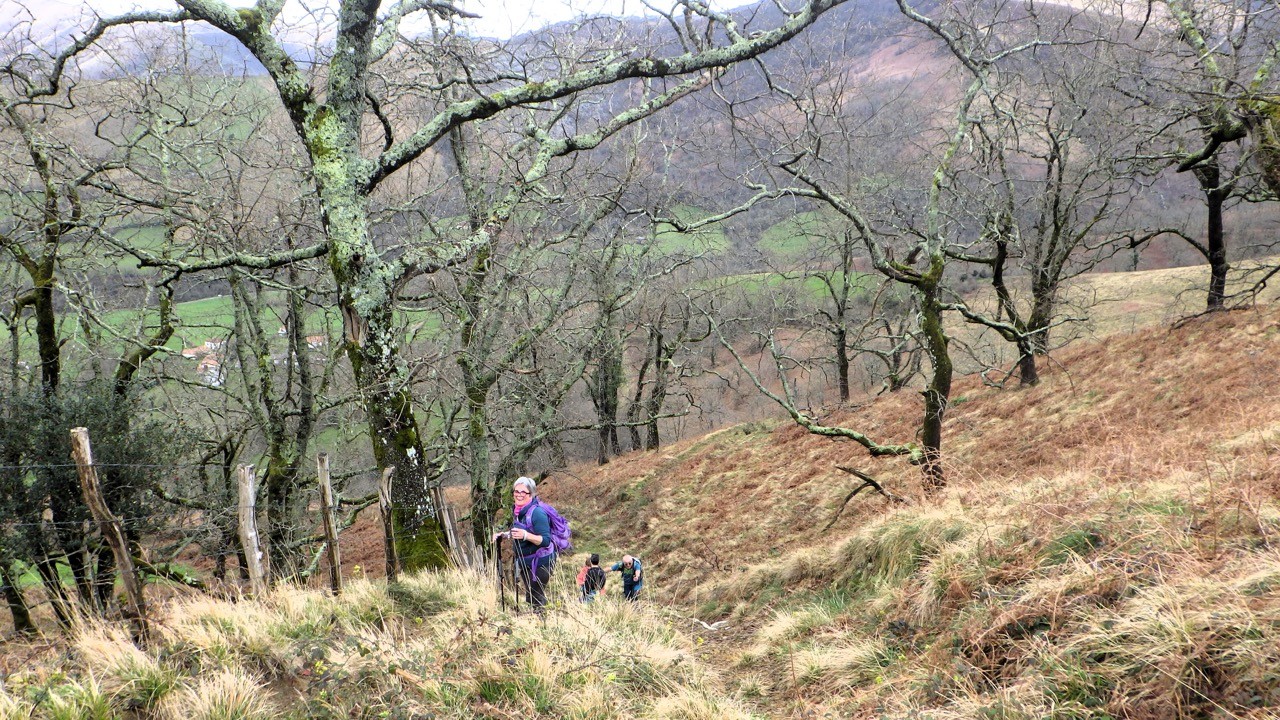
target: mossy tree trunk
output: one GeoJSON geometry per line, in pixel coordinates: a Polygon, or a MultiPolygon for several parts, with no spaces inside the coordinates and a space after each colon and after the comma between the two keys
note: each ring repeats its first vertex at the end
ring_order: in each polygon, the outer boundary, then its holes
{"type": "Polygon", "coordinates": [[[1210,268],[1210,278],[1205,306],[1209,310],[1219,310],[1223,308],[1226,295],[1226,283],[1229,267],[1225,237],[1223,211],[1225,201],[1232,191],[1234,183],[1223,183],[1220,164],[1216,155],[1196,167],[1193,172],[1199,183],[1205,198],[1207,214],[1205,243],[1203,251],[1210,268]]]}
{"type": "Polygon", "coordinates": [[[66,231],[79,223],[81,205],[74,186],[65,187],[55,175],[49,144],[23,114],[17,102],[8,102],[4,106],[5,115],[22,140],[21,147],[41,188],[37,197],[41,203],[38,217],[27,230],[31,237],[27,243],[11,232],[0,233],[0,244],[24,271],[31,283],[31,288],[16,299],[14,311],[16,316],[25,307],[31,307],[36,320],[36,335],[42,387],[50,394],[57,392],[61,378],[60,351],[54,293],[57,283],[56,270],[59,265],[59,253],[66,231]]]}
{"type": "Polygon", "coordinates": [[[378,2],[343,2],[324,102],[318,102],[306,80],[279,43],[267,36],[272,19],[241,11],[237,36],[251,48],[272,74],[282,99],[310,156],[328,248],[328,262],[335,281],[343,324],[345,345],[366,419],[375,462],[379,468],[396,467],[392,482],[393,517],[400,563],[405,571],[444,566],[447,561],[447,540],[434,499],[438,479],[424,451],[407,370],[400,355],[399,338],[393,315],[396,288],[402,277],[394,263],[381,256],[371,237],[366,181],[371,168],[359,152],[362,120],[366,105],[366,72],[372,56],[378,2]]]}
{"type": "Polygon", "coordinates": [[[1280,102],[1270,101],[1258,101],[1259,118],[1253,130],[1253,134],[1258,151],[1258,156],[1264,182],[1273,193],[1280,197],[1280,102]]]}
{"type": "Polygon", "coordinates": [[[22,593],[17,584],[17,576],[13,570],[11,559],[6,557],[0,560],[0,584],[3,588],[3,593],[11,614],[15,632],[21,635],[34,635],[38,630],[31,617],[30,612],[22,593]]]}
{"type": "MultiPolygon", "coordinates": [[[[1192,241],[1193,246],[1204,255],[1210,266],[1210,278],[1205,307],[1210,311],[1223,309],[1226,298],[1226,283],[1229,267],[1223,222],[1223,205],[1235,190],[1239,175],[1223,171],[1222,149],[1249,136],[1251,123],[1257,128],[1257,110],[1267,106],[1254,103],[1259,96],[1264,98],[1280,53],[1280,46],[1272,42],[1267,50],[1250,60],[1256,63],[1251,77],[1247,76],[1242,41],[1265,15],[1249,10],[1224,18],[1230,31],[1222,35],[1222,28],[1207,25],[1210,16],[1189,2],[1170,0],[1167,4],[1178,31],[1177,38],[1195,53],[1194,65],[1199,86],[1190,90],[1190,102],[1195,104],[1202,148],[1182,156],[1176,168],[1178,172],[1193,171],[1205,197],[1207,214],[1205,239],[1203,244],[1192,241]]],[[[1268,157],[1265,142],[1266,134],[1254,136],[1264,141],[1260,148],[1265,180],[1268,157]]]]}
{"type": "MultiPolygon", "coordinates": [[[[395,466],[392,482],[393,517],[397,551],[402,569],[408,572],[423,568],[445,566],[448,556],[447,539],[434,498],[439,479],[435,466],[425,455],[406,369],[400,361],[388,302],[385,310],[364,311],[352,321],[365,332],[362,340],[347,336],[347,355],[353,369],[367,423],[376,465],[380,468],[395,466]]],[[[342,307],[345,318],[352,317],[357,310],[349,295],[342,307]]],[[[354,285],[360,289],[368,286],[354,285]]]]}
{"type": "Polygon", "coordinates": [[[931,259],[929,269],[921,275],[916,287],[921,311],[920,326],[926,352],[930,359],[932,372],[928,386],[922,393],[925,406],[921,429],[923,487],[926,493],[934,492],[946,486],[942,454],[943,423],[949,400],[953,374],[953,367],[949,352],[949,340],[943,328],[943,304],[940,297],[940,287],[945,266],[945,258],[940,248],[931,259]]]}
{"type": "MultiPolygon", "coordinates": [[[[5,115],[23,142],[21,148],[41,189],[32,196],[40,201],[39,213],[28,219],[25,242],[16,234],[0,233],[0,244],[28,276],[31,288],[16,298],[13,311],[16,319],[28,308],[34,314],[41,389],[50,404],[54,403],[61,386],[60,340],[58,333],[54,291],[58,283],[59,256],[66,232],[79,222],[81,207],[74,185],[65,185],[56,175],[51,145],[22,113],[18,101],[5,103],[5,115]]],[[[50,597],[66,597],[57,571],[47,570],[63,558],[72,570],[75,585],[86,607],[92,607],[93,593],[84,558],[85,538],[77,522],[84,513],[80,493],[70,490],[49,494],[49,511],[59,530],[42,538],[41,578],[50,597]]],[[[66,625],[65,604],[53,602],[60,624],[66,625]]]]}

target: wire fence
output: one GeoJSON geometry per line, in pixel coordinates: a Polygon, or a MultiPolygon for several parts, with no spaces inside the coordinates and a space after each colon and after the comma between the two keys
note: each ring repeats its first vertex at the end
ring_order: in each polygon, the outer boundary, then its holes
{"type": "MultiPolygon", "coordinates": [[[[443,526],[446,547],[455,562],[475,566],[483,562],[482,554],[439,488],[428,494],[429,501],[402,505],[389,500],[393,468],[338,473],[341,488],[377,486],[377,492],[346,495],[332,490],[327,458],[320,455],[313,485],[296,485],[289,501],[265,509],[258,499],[267,494],[257,483],[253,466],[240,465],[232,477],[222,465],[210,463],[109,463],[89,462],[0,464],[0,474],[17,475],[18,482],[36,473],[77,470],[85,500],[47,495],[34,502],[10,501],[0,512],[0,558],[8,572],[14,559],[25,561],[30,568],[74,565],[72,555],[105,552],[103,540],[130,530],[134,544],[133,550],[113,550],[122,579],[132,560],[151,576],[173,573],[171,564],[193,545],[201,547],[198,556],[217,559],[218,567],[226,572],[233,558],[241,575],[248,571],[255,594],[268,588],[267,560],[277,563],[275,577],[307,578],[315,576],[327,555],[333,591],[341,591],[340,534],[354,525],[359,514],[374,504],[379,505],[387,574],[391,580],[399,572],[391,515],[398,510],[412,522],[425,511],[443,526]],[[154,486],[141,490],[151,505],[141,512],[138,495],[118,503],[129,510],[116,515],[97,487],[97,473],[168,470],[177,472],[218,470],[212,484],[205,475],[205,489],[187,488],[191,497],[178,497],[182,490],[154,486]],[[27,553],[18,553],[19,537],[37,538],[27,553]],[[164,559],[134,557],[144,537],[148,547],[141,554],[163,554],[164,559]],[[264,520],[276,523],[276,527],[260,527],[264,520]],[[272,547],[263,546],[267,537],[272,547]]],[[[78,458],[90,457],[86,435],[84,452],[78,458]]],[[[46,572],[42,583],[51,582],[46,572]]],[[[45,590],[57,594],[57,587],[45,590]]]]}

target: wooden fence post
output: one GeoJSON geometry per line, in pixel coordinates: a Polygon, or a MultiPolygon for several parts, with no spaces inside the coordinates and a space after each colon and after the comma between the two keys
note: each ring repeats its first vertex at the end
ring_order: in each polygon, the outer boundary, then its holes
{"type": "Polygon", "coordinates": [[[133,562],[120,522],[114,517],[106,503],[93,462],[88,430],[83,427],[71,428],[72,455],[77,467],[85,501],[98,524],[102,535],[112,550],[124,587],[126,598],[125,614],[133,625],[135,642],[145,642],[149,633],[142,583],[133,562]]]}
{"type": "Polygon", "coordinates": [[[396,582],[398,578],[399,563],[395,545],[394,525],[391,490],[391,480],[396,468],[392,466],[384,469],[379,485],[379,507],[384,529],[384,546],[386,562],[386,578],[388,583],[396,582]]]}
{"type": "Polygon", "coordinates": [[[335,501],[330,479],[329,458],[327,453],[319,453],[317,457],[318,478],[321,494],[322,505],[321,509],[324,533],[326,538],[331,590],[335,596],[341,594],[342,587],[340,550],[338,540],[337,504],[335,501]]]}
{"type": "Polygon", "coordinates": [[[238,469],[239,513],[239,533],[247,564],[252,594],[256,596],[264,596],[268,588],[267,575],[268,557],[260,550],[259,531],[257,525],[256,502],[256,486],[255,469],[253,465],[241,465],[238,469]]]}
{"type": "Polygon", "coordinates": [[[450,555],[453,562],[457,567],[478,568],[483,567],[483,557],[479,555],[473,538],[470,533],[462,533],[458,517],[458,508],[452,504],[442,503],[440,518],[446,523],[447,533],[450,545],[450,555]]]}
{"type": "MultiPolygon", "coordinates": [[[[473,532],[459,533],[460,549],[464,556],[468,567],[478,570],[482,570],[485,566],[485,556],[476,543],[473,532]]],[[[455,518],[459,515],[456,507],[451,505],[455,518]]]]}
{"type": "Polygon", "coordinates": [[[445,531],[448,546],[452,552],[456,552],[459,547],[457,528],[456,522],[452,507],[443,501],[443,492],[437,492],[433,494],[433,501],[436,505],[437,516],[445,531]]]}

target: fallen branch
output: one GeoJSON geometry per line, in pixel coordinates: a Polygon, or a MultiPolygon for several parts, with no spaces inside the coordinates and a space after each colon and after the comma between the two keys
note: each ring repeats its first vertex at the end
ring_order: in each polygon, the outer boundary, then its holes
{"type": "Polygon", "coordinates": [[[834,517],[823,529],[824,531],[830,529],[838,519],[851,500],[863,490],[870,488],[892,502],[896,503],[909,504],[909,499],[895,494],[884,489],[880,483],[870,476],[858,470],[843,466],[835,466],[840,470],[858,477],[863,483],[851,491],[846,497],[834,517]]]}

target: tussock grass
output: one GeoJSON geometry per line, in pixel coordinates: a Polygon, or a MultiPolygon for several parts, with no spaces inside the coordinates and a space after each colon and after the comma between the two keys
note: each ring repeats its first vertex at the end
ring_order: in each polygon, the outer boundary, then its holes
{"type": "Polygon", "coordinates": [[[754,716],[739,703],[730,699],[710,695],[700,692],[688,690],[682,690],[677,693],[660,698],[656,704],[650,717],[654,720],[746,720],[754,716]]]}
{"type": "Polygon", "coordinates": [[[1280,549],[1266,552],[1255,566],[1250,568],[1250,572],[1237,580],[1233,589],[1238,593],[1245,596],[1258,597],[1274,596],[1280,592],[1280,549]]]}
{"type": "Polygon", "coordinates": [[[77,678],[68,677],[60,673],[53,673],[28,684],[24,678],[17,679],[27,697],[21,699],[10,697],[8,702],[0,701],[0,705],[15,718],[40,718],[44,720],[114,720],[120,715],[94,676],[88,675],[77,678]]]}
{"type": "Polygon", "coordinates": [[[678,618],[657,607],[620,601],[615,595],[580,605],[566,589],[542,616],[502,612],[490,576],[459,570],[408,576],[395,585],[357,580],[340,597],[294,587],[279,587],[261,599],[235,602],[202,597],[175,598],[157,609],[158,639],[144,650],[133,645],[122,628],[86,623],[75,636],[72,650],[57,668],[41,668],[0,696],[0,716],[92,719],[130,717],[207,720],[310,719],[365,717],[509,718],[523,717],[591,719],[749,717],[694,655],[694,642],[673,627],[678,618]]]}
{"type": "MultiPolygon", "coordinates": [[[[925,510],[893,512],[863,527],[835,548],[823,547],[801,549],[779,561],[756,564],[715,589],[717,597],[738,603],[759,598],[767,587],[787,587],[811,581],[833,582],[852,593],[872,593],[885,583],[896,583],[913,574],[923,562],[932,559],[943,548],[965,537],[971,530],[963,517],[946,508],[930,508],[925,510]]],[[[738,612],[746,612],[755,608],[739,603],[738,612]]]]}
{"type": "Polygon", "coordinates": [[[836,636],[817,639],[810,648],[798,653],[794,659],[797,670],[796,682],[801,685],[817,686],[826,689],[842,686],[858,686],[881,679],[885,669],[896,659],[897,655],[883,640],[872,638],[852,639],[836,636]]]}
{"type": "Polygon", "coordinates": [[[928,718],[1160,718],[1243,717],[1280,708],[1280,559],[1271,543],[1275,502],[1217,478],[1172,471],[1168,476],[1117,487],[1089,474],[1074,474],[1001,489],[955,488],[935,505],[893,510],[830,546],[803,548],[726,580],[712,591],[739,603],[740,620],[750,616],[753,597],[772,584],[793,583],[802,596],[776,606],[735,658],[734,667],[756,678],[754,692],[788,698],[836,713],[888,711],[888,715],[928,718]]]}
{"type": "Polygon", "coordinates": [[[604,720],[614,717],[613,700],[605,689],[600,686],[593,686],[584,688],[572,694],[562,711],[566,720],[604,720]]]}
{"type": "Polygon", "coordinates": [[[10,695],[2,689],[0,689],[0,720],[27,720],[32,716],[32,711],[28,705],[17,698],[10,695]]]}
{"type": "Polygon", "coordinates": [[[1280,705],[1280,607],[1259,608],[1252,598],[1234,592],[1230,583],[1190,576],[1172,584],[1144,588],[1121,605],[1100,613],[1097,621],[1072,640],[1070,648],[1092,660],[1095,673],[1106,678],[1116,689],[1110,704],[1118,714],[1162,713],[1166,717],[1190,717],[1228,710],[1226,706],[1273,707],[1280,705]]]}
{"type": "Polygon", "coordinates": [[[108,626],[98,623],[82,623],[72,641],[72,647],[91,676],[99,678],[104,692],[113,699],[115,705],[150,711],[179,685],[178,671],[134,646],[122,628],[108,626]]]}
{"type": "Polygon", "coordinates": [[[737,664],[744,667],[755,663],[766,657],[775,656],[788,651],[791,644],[812,634],[816,629],[826,627],[836,622],[842,608],[821,602],[813,602],[789,611],[778,610],[774,612],[773,618],[756,632],[753,645],[738,656],[737,664]]]}
{"type": "Polygon", "coordinates": [[[269,720],[280,716],[268,700],[266,691],[260,679],[241,670],[226,669],[197,679],[193,683],[185,685],[161,705],[160,717],[166,720],[269,720]]]}

